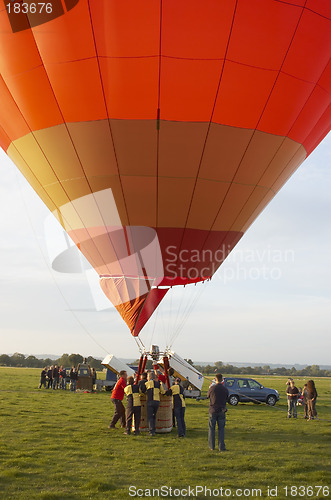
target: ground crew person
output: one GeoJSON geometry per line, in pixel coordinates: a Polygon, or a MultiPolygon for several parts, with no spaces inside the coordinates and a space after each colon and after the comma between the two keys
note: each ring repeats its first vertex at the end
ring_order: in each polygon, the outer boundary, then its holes
{"type": "Polygon", "coordinates": [[[173,395],[173,405],[174,415],[177,421],[177,425],[178,437],[185,437],[186,431],[185,418],[185,409],[184,390],[181,385],[181,379],[176,377],[175,383],[166,393],[166,395],[173,395]]]}
{"type": "Polygon", "coordinates": [[[156,417],[157,413],[160,403],[160,394],[164,394],[165,392],[163,388],[162,382],[155,380],[154,372],[149,372],[147,376],[147,381],[145,385],[145,389],[147,396],[147,417],[149,428],[149,434],[154,436],[156,431],[156,417]]]}
{"type": "Polygon", "coordinates": [[[141,392],[139,389],[139,384],[134,384],[134,379],[131,375],[127,380],[128,385],[125,387],[124,392],[127,397],[126,420],[126,430],[124,434],[130,435],[131,431],[133,417],[134,415],[134,423],[135,429],[134,434],[138,436],[140,432],[139,429],[141,417],[141,405],[140,396],[141,392]]]}
{"type": "Polygon", "coordinates": [[[111,399],[115,407],[115,412],[111,422],[109,428],[113,429],[120,418],[121,421],[121,427],[125,427],[126,423],[125,414],[125,409],[122,402],[124,397],[124,389],[126,386],[127,372],[123,370],[119,373],[120,377],[115,386],[112,392],[111,399]]]}

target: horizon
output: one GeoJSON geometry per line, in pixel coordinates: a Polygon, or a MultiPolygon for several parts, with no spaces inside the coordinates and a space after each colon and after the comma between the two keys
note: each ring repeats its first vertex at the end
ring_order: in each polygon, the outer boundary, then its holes
{"type": "MultiPolygon", "coordinates": [[[[205,361],[201,360],[191,360],[194,365],[211,365],[221,361],[225,365],[231,365],[241,367],[261,367],[265,366],[276,367],[297,367],[304,368],[308,366],[318,366],[322,369],[331,369],[331,365],[314,363],[309,364],[295,363],[284,363],[276,362],[270,363],[266,362],[236,361],[225,361],[217,360],[213,361],[209,360],[205,361]]],[[[29,356],[33,356],[39,359],[47,359],[56,360],[60,358],[65,354],[76,354],[80,355],[80,353],[64,353],[60,355],[55,354],[37,353],[24,353],[17,351],[18,354],[23,354],[26,358],[29,356]]],[[[140,358],[127,358],[119,357],[117,358],[126,363],[132,363],[138,360],[140,358]]],[[[90,356],[98,360],[103,360],[105,357],[95,357],[91,355],[83,356],[87,358],[90,356]]],[[[0,356],[3,355],[13,356],[15,353],[0,353],[0,356]]],[[[187,359],[192,359],[190,358],[184,358],[187,359]]]]}

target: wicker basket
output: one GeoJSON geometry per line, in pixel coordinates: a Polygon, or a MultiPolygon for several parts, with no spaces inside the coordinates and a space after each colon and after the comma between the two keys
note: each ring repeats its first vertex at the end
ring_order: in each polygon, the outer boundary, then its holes
{"type": "MultiPolygon", "coordinates": [[[[160,395],[160,405],[157,413],[156,420],[156,433],[164,433],[171,432],[172,428],[173,421],[172,414],[172,396],[160,395]]],[[[144,432],[149,431],[148,423],[147,418],[147,399],[145,395],[141,395],[141,412],[140,431],[144,432]]]]}

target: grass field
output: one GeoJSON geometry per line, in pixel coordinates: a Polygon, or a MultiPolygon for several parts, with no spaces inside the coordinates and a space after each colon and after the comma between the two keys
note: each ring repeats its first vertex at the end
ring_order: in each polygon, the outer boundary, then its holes
{"type": "MultiPolygon", "coordinates": [[[[146,436],[125,436],[122,429],[111,430],[107,429],[113,410],[109,393],[85,394],[66,391],[38,390],[40,369],[0,368],[0,500],[21,499],[126,499],[149,496],[138,489],[167,488],[159,491],[162,498],[189,498],[189,494],[196,493],[196,487],[208,487],[211,491],[198,492],[198,498],[279,498],[325,498],[329,497],[327,488],[318,490],[317,486],[330,486],[331,444],[331,379],[314,379],[319,395],[317,409],[321,420],[309,422],[303,419],[303,412],[300,407],[298,420],[286,420],[285,377],[256,377],[260,382],[279,391],[282,398],[274,408],[263,405],[243,404],[227,409],[226,442],[228,452],[222,453],[209,451],[207,440],[208,414],[208,401],[187,401],[186,419],[187,438],[179,440],[174,429],[169,435],[146,436]],[[191,491],[179,491],[175,489],[187,489],[191,485],[191,491]]],[[[297,381],[297,385],[303,385],[304,381],[297,381]]],[[[204,391],[210,382],[205,381],[204,391]]]]}

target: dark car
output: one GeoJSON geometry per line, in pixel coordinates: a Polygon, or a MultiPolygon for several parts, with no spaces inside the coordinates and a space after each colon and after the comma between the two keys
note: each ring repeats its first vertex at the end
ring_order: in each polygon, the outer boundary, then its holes
{"type": "Polygon", "coordinates": [[[237,377],[224,377],[224,384],[227,388],[229,392],[228,403],[234,406],[241,402],[250,402],[257,403],[264,402],[273,407],[279,399],[278,391],[273,389],[267,388],[251,378],[237,377]]]}

